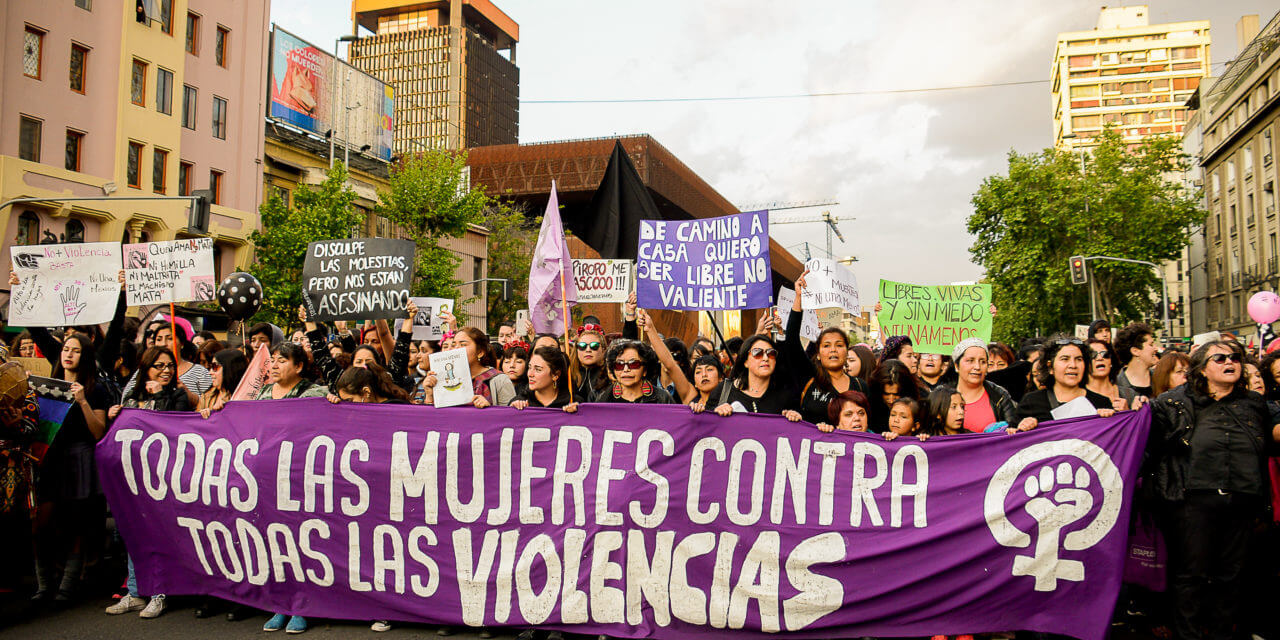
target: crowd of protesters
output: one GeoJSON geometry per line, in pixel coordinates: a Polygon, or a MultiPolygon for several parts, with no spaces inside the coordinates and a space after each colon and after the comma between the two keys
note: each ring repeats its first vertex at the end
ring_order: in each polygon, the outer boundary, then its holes
{"type": "MultiPolygon", "coordinates": [[[[585,403],[675,404],[727,418],[736,413],[774,414],[827,431],[855,431],[924,440],[973,433],[1019,434],[1053,419],[1055,409],[1082,398],[1101,417],[1150,405],[1154,419],[1138,498],[1160,523],[1170,551],[1167,597],[1137,597],[1127,589],[1117,611],[1142,609],[1149,628],[1166,628],[1177,638],[1228,637],[1241,632],[1263,633],[1270,623],[1256,594],[1276,593],[1274,551],[1256,551],[1263,535],[1274,541],[1268,456],[1276,455],[1280,424],[1280,350],[1257,362],[1234,338],[1211,341],[1187,353],[1159,347],[1152,327],[1137,322],[1112,333],[1105,320],[1093,323],[1087,340],[1061,335],[1010,346],[969,338],[946,354],[920,353],[906,336],[891,336],[881,345],[854,344],[840,328],[826,327],[807,347],[801,342],[803,276],[786,326],[766,312],[751,335],[720,342],[701,337],[690,345],[662,334],[632,296],[616,334],[590,316],[566,338],[548,334],[517,336],[511,324],[501,324],[494,342],[482,328],[461,326],[448,314],[442,340],[413,340],[411,304],[404,320],[332,326],[311,322],[300,308],[296,330],[289,333],[263,322],[224,342],[181,319],[159,315],[144,324],[126,316],[121,272],[122,296],[109,327],[69,327],[59,333],[32,327],[12,340],[10,355],[48,359],[53,377],[69,382],[74,403],[38,469],[20,455],[33,438],[36,418],[30,399],[0,406],[0,538],[13,544],[21,527],[32,528],[37,603],[70,602],[111,543],[93,456],[93,447],[125,408],[198,412],[207,418],[227,406],[260,347],[270,350],[267,381],[257,399],[325,397],[332,402],[432,404],[439,373],[430,368],[431,353],[463,349],[473,386],[472,407],[553,408],[572,413],[585,403]]],[[[139,593],[129,560],[120,593],[105,613],[155,618],[166,610],[166,595],[139,593]]],[[[197,618],[223,614],[234,621],[261,613],[206,598],[194,605],[197,618]]],[[[305,618],[272,612],[262,629],[300,633],[308,629],[305,618]]],[[[13,593],[23,572],[10,562],[1,586],[13,593]]],[[[373,631],[390,630],[390,621],[373,621],[373,631]]]]}

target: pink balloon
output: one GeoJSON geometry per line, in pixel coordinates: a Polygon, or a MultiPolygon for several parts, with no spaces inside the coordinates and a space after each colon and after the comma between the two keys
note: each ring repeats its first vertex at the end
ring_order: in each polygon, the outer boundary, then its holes
{"type": "Polygon", "coordinates": [[[1267,291],[1260,291],[1252,296],[1248,302],[1247,308],[1249,316],[1257,323],[1270,324],[1280,318],[1280,297],[1275,292],[1267,291]]]}

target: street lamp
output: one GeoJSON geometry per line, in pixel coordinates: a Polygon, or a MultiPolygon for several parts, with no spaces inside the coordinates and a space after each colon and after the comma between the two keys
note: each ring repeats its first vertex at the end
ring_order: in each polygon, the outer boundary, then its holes
{"type": "MultiPolygon", "coordinates": [[[[340,45],[341,41],[350,43],[358,40],[358,37],[354,35],[344,35],[337,38],[335,42],[333,61],[331,64],[330,84],[331,98],[336,95],[342,96],[344,110],[346,108],[345,99],[345,92],[340,92],[336,86],[338,60],[340,45]]],[[[329,135],[329,168],[332,169],[334,162],[335,136],[329,135]]],[[[332,135],[334,128],[333,116],[335,115],[331,109],[330,131],[332,135]]],[[[349,133],[344,127],[344,149],[347,144],[345,136],[349,133]]]]}

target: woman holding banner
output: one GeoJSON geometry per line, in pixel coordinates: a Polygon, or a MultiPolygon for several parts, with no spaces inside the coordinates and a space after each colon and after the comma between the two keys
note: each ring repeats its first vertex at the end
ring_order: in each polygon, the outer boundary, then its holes
{"type": "Polygon", "coordinates": [[[268,385],[259,393],[258,400],[315,397],[323,397],[327,395],[327,386],[316,384],[300,376],[307,365],[306,353],[303,348],[290,342],[280,342],[271,351],[271,358],[268,362],[268,385]]]}
{"type": "Polygon", "coordinates": [[[454,337],[457,348],[465,349],[475,394],[472,403],[476,408],[484,408],[492,405],[507,406],[515,399],[514,385],[508,377],[495,368],[496,362],[489,346],[489,338],[484,332],[474,327],[462,327],[454,337]]]}
{"type": "Polygon", "coordinates": [[[1060,335],[1050,340],[1045,347],[1039,381],[1043,388],[1025,395],[1019,404],[1017,430],[1024,431],[1035,427],[1038,423],[1055,419],[1052,412],[1060,406],[1081,398],[1086,399],[1100,417],[1109,417],[1115,413],[1111,399],[1087,389],[1084,384],[1086,372],[1084,343],[1078,339],[1060,335]]]}
{"type": "Polygon", "coordinates": [[[1115,409],[1119,411],[1127,410],[1131,407],[1137,408],[1134,403],[1136,395],[1132,389],[1122,388],[1115,384],[1116,370],[1116,359],[1110,344],[1097,339],[1091,339],[1087,341],[1088,353],[1086,388],[1090,391],[1110,398],[1115,409]]]}
{"type": "Polygon", "coordinates": [[[613,383],[611,388],[607,393],[597,397],[595,401],[609,403],[662,404],[675,404],[676,400],[659,384],[659,361],[654,349],[647,344],[634,340],[620,339],[611,344],[605,356],[605,367],[610,373],[613,383]]]}
{"type": "Polygon", "coordinates": [[[196,408],[204,418],[208,418],[211,412],[221,410],[231,398],[248,368],[249,361],[241,349],[223,349],[214,354],[210,364],[213,383],[209,391],[202,395],[196,408]]]}
{"type": "Polygon", "coordinates": [[[919,383],[906,364],[899,360],[891,359],[882,362],[871,375],[869,383],[870,393],[870,432],[883,433],[888,430],[888,421],[892,405],[901,398],[919,399],[923,397],[919,389],[919,383]]]}
{"type": "Polygon", "coordinates": [[[509,405],[519,411],[529,407],[560,408],[569,413],[577,412],[578,403],[570,400],[567,378],[569,364],[564,354],[556,347],[543,346],[535,349],[529,361],[528,370],[528,386],[523,396],[509,405]]]}
{"type": "Polygon", "coordinates": [[[604,363],[604,355],[608,345],[603,327],[597,324],[586,324],[578,328],[576,341],[570,351],[572,379],[575,384],[575,398],[583,402],[604,401],[602,397],[609,393],[610,379],[604,363]]]}
{"type": "Polygon", "coordinates": [[[968,431],[981,433],[994,424],[1002,422],[1008,425],[1016,424],[1017,408],[1007,390],[987,379],[988,365],[988,355],[986,342],[974,337],[958,343],[952,353],[952,360],[957,374],[956,389],[961,396],[964,404],[964,426],[968,431]]]}
{"type": "Polygon", "coordinates": [[[784,415],[789,421],[798,422],[801,418],[798,394],[783,372],[778,370],[778,349],[773,339],[763,333],[748,337],[744,342],[732,369],[732,376],[721,392],[715,411],[720,416],[727,417],[738,411],[784,415]]]}
{"type": "Polygon", "coordinates": [[[806,285],[804,273],[795,282],[795,294],[786,329],[786,335],[782,349],[784,359],[796,382],[806,380],[801,392],[800,413],[805,421],[815,424],[829,420],[828,406],[834,398],[847,391],[856,391],[865,396],[868,390],[861,380],[847,374],[845,369],[849,352],[849,340],[847,334],[839,327],[828,327],[821,331],[814,343],[818,347],[812,359],[806,357],[800,338],[804,312],[802,301],[806,285]]]}

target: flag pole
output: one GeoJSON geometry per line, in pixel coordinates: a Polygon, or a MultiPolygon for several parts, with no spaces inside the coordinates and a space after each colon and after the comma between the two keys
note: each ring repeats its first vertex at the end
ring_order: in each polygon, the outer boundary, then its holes
{"type": "MultiPolygon", "coordinates": [[[[560,274],[562,311],[564,320],[565,342],[565,351],[566,355],[571,355],[569,340],[570,321],[567,306],[564,269],[564,264],[562,263],[559,269],[560,274]]],[[[573,392],[572,367],[566,368],[570,404],[574,403],[573,392]]]]}
{"type": "Polygon", "coordinates": [[[170,301],[169,305],[170,309],[171,341],[171,346],[173,355],[175,371],[174,372],[174,377],[177,378],[177,366],[181,362],[178,344],[179,344],[176,334],[176,318],[174,302],[170,301]]]}

